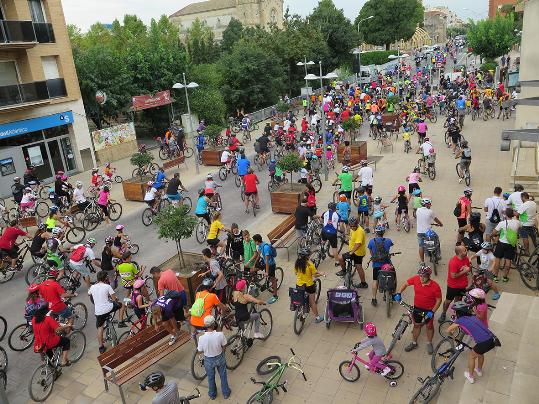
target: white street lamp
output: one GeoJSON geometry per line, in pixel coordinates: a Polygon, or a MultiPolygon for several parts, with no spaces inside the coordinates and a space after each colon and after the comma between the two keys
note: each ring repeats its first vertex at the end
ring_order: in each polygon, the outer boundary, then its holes
{"type": "MultiPolygon", "coordinates": [[[[308,74],[307,70],[307,66],[314,65],[316,64],[312,60],[308,62],[307,63],[307,59],[305,55],[304,57],[304,62],[297,62],[296,66],[304,66],[305,68],[305,73],[306,77],[308,74]]],[[[307,96],[307,103],[309,109],[310,103],[310,97],[308,93],[307,96]]],[[[308,88],[307,78],[306,80],[305,78],[306,84],[306,88],[308,88]]]]}
{"type": "Polygon", "coordinates": [[[359,23],[357,24],[358,30],[358,34],[360,30],[359,29],[360,24],[365,21],[370,19],[374,18],[374,15],[371,15],[367,17],[357,22],[359,23]]]}
{"type": "MultiPolygon", "coordinates": [[[[190,106],[188,94],[188,89],[194,89],[200,86],[196,82],[191,82],[187,85],[185,73],[183,73],[183,83],[176,83],[171,87],[174,89],[185,89],[186,100],[188,112],[190,129],[192,130],[193,126],[192,121],[190,106]]],[[[198,150],[195,143],[195,139],[193,135],[193,142],[195,153],[196,153],[195,160],[196,173],[199,174],[199,161],[198,150]]]]}

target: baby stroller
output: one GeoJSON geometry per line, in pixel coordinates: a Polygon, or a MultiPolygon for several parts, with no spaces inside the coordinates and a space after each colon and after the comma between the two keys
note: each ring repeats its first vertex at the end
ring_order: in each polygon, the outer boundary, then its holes
{"type": "Polygon", "coordinates": [[[327,290],[327,299],[324,317],[326,328],[329,328],[331,321],[352,322],[357,322],[362,330],[364,322],[364,315],[357,291],[353,289],[348,289],[343,286],[327,290]]]}

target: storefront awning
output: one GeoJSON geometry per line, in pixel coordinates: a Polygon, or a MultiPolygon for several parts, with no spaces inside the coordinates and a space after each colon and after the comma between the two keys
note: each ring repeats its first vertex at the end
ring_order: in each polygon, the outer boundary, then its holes
{"type": "Polygon", "coordinates": [[[145,95],[137,96],[132,97],[132,108],[134,111],[138,111],[171,104],[175,100],[171,99],[170,90],[166,90],[164,91],[158,92],[153,96],[149,95],[145,95]]]}

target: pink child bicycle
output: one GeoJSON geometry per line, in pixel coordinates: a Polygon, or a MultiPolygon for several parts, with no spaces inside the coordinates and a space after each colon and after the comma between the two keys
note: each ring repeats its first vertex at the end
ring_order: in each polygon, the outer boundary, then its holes
{"type": "MultiPolygon", "coordinates": [[[[339,373],[346,381],[353,382],[357,381],[360,377],[360,370],[357,364],[359,362],[365,365],[369,372],[380,374],[385,373],[384,378],[388,379],[391,387],[397,386],[397,380],[404,374],[404,366],[398,361],[392,360],[392,356],[390,353],[381,358],[379,362],[376,364],[375,369],[369,369],[370,362],[361,358],[358,353],[359,352],[352,351],[352,360],[348,360],[344,361],[339,364],[339,373]],[[387,366],[390,371],[383,372],[387,366]]],[[[359,343],[354,346],[355,349],[359,344],[359,343]]]]}

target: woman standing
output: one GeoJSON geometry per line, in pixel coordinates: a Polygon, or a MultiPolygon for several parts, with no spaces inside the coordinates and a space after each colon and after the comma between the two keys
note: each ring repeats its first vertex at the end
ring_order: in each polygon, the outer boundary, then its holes
{"type": "Polygon", "coordinates": [[[235,318],[237,323],[244,322],[245,329],[252,322],[254,322],[255,334],[252,336],[256,339],[263,339],[264,335],[260,331],[260,316],[257,312],[249,313],[248,304],[250,303],[264,305],[267,303],[257,299],[245,292],[247,283],[244,279],[240,279],[235,286],[236,290],[232,293],[232,303],[235,309],[235,318]]]}
{"type": "Polygon", "coordinates": [[[308,293],[309,304],[315,316],[315,322],[319,323],[323,321],[323,317],[319,315],[315,298],[316,292],[316,286],[314,282],[314,278],[322,276],[325,276],[325,273],[317,271],[313,263],[309,259],[311,252],[308,248],[301,248],[298,252],[298,257],[295,263],[296,285],[297,288],[304,287],[306,292],[308,293]]]}

